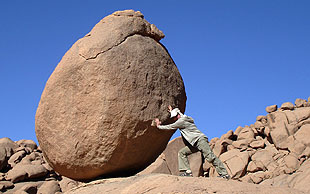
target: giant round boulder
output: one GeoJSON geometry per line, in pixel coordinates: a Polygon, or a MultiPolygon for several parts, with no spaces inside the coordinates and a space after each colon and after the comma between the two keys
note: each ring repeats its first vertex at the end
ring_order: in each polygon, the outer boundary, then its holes
{"type": "Polygon", "coordinates": [[[134,174],[152,163],[165,148],[174,131],[165,130],[161,131],[151,125],[152,119],[157,117],[161,119],[163,123],[170,123],[167,106],[179,107],[181,111],[185,112],[186,96],[183,80],[174,62],[166,49],[159,41],[165,36],[156,26],[146,21],[141,13],[130,10],[116,12],[102,19],[91,31],[72,46],[63,57],[46,83],[36,114],[35,127],[37,138],[44,155],[49,164],[60,174],[76,180],[85,180],[94,178],[98,176],[120,176],[134,174]]]}

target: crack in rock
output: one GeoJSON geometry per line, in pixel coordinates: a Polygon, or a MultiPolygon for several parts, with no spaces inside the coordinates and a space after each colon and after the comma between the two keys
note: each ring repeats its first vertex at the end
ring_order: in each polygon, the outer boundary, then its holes
{"type": "Polygon", "coordinates": [[[135,35],[139,35],[144,37],[148,37],[154,39],[156,41],[153,37],[149,36],[139,33],[133,33],[131,34],[130,34],[127,36],[122,40],[118,43],[105,50],[98,52],[95,56],[87,57],[86,57],[79,53],[79,55],[85,59],[86,60],[90,60],[95,59],[100,55],[104,53],[109,51],[115,47],[119,46],[120,45],[124,42],[129,38],[135,35]]]}

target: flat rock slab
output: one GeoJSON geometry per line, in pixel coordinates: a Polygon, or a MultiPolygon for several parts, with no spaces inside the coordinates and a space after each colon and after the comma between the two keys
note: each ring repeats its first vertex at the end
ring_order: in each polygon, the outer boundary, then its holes
{"type": "Polygon", "coordinates": [[[100,175],[115,175],[134,174],[154,161],[164,149],[174,131],[160,131],[150,126],[152,119],[158,117],[165,124],[169,123],[169,114],[167,110],[167,105],[178,106],[184,113],[186,100],[185,90],[182,78],[175,64],[164,46],[158,42],[164,35],[156,26],[147,22],[141,13],[130,10],[116,12],[101,20],[87,35],[76,42],[64,56],[46,83],[37,111],[35,129],[40,146],[47,160],[53,169],[62,175],[77,180],[91,179],[100,175]]]}
{"type": "Polygon", "coordinates": [[[94,193],[99,194],[109,193],[113,194],[126,193],[136,194],[145,193],[155,194],[159,193],[163,194],[174,193],[186,193],[197,194],[206,193],[229,194],[268,194],[299,194],[304,193],[298,190],[284,187],[263,186],[231,180],[228,181],[220,178],[189,177],[180,177],[171,175],[157,174],[151,174],[149,175],[137,176],[125,178],[120,178],[100,180],[85,184],[64,193],[67,194],[90,194],[94,193]]]}

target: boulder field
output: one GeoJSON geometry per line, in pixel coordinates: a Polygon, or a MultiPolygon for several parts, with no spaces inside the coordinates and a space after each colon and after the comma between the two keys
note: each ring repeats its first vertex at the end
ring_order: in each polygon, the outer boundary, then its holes
{"type": "Polygon", "coordinates": [[[169,114],[167,110],[167,105],[178,106],[184,113],[186,100],[185,90],[182,78],[174,62],[166,49],[159,41],[165,36],[156,26],[146,21],[141,13],[130,10],[116,12],[104,18],[86,35],[75,43],[63,57],[48,80],[40,100],[35,119],[35,130],[40,146],[47,161],[53,169],[62,175],[78,180],[86,180],[102,175],[127,175],[134,174],[152,163],[165,148],[174,131],[160,132],[151,127],[152,119],[158,117],[165,123],[169,123],[169,114]]]}
{"type": "MultiPolygon", "coordinates": [[[[239,127],[233,131],[232,129],[219,138],[214,138],[210,140],[210,146],[226,167],[232,179],[244,182],[265,185],[287,186],[293,188],[309,193],[310,189],[307,185],[310,181],[310,108],[309,97],[308,101],[303,99],[296,99],[295,104],[288,102],[282,104],[280,108],[276,105],[266,107],[267,115],[258,115],[255,123],[244,127],[239,127]]],[[[178,151],[184,146],[181,136],[169,142],[166,149],[156,160],[153,164],[140,173],[141,175],[153,173],[162,173],[166,174],[177,175],[178,171],[177,167],[178,163],[177,158],[178,151]]],[[[207,162],[203,162],[200,152],[190,155],[189,159],[194,176],[217,177],[218,175],[212,165],[207,162]]]]}

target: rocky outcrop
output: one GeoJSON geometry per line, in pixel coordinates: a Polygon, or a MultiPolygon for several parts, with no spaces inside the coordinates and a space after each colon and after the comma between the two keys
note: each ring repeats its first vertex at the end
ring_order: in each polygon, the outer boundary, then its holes
{"type": "Polygon", "coordinates": [[[87,35],[76,42],[64,56],[46,83],[36,114],[36,134],[41,148],[48,162],[54,170],[63,175],[75,179],[89,179],[102,175],[123,175],[134,174],[154,161],[164,149],[174,131],[161,132],[150,126],[152,119],[158,117],[165,123],[169,122],[169,115],[166,109],[168,105],[177,106],[183,111],[185,110],[186,95],[183,82],[178,70],[166,49],[159,41],[164,35],[156,26],[147,22],[141,13],[130,10],[116,12],[102,19],[87,35]]]}
{"type": "Polygon", "coordinates": [[[79,185],[80,183],[61,176],[54,171],[48,164],[45,159],[40,149],[34,141],[30,140],[21,140],[15,142],[8,138],[0,138],[0,150],[5,150],[5,160],[2,161],[2,167],[0,170],[0,192],[17,194],[20,193],[34,193],[51,194],[60,193],[68,190],[79,185]]]}
{"type": "Polygon", "coordinates": [[[179,177],[170,175],[158,174],[150,174],[148,175],[136,176],[125,178],[116,178],[112,179],[95,181],[87,184],[84,184],[65,193],[68,194],[94,194],[92,193],[101,194],[109,193],[113,194],[126,193],[135,194],[148,193],[153,194],[162,193],[160,194],[183,193],[197,194],[206,193],[229,194],[237,194],[241,193],[246,194],[300,194],[305,193],[295,189],[284,187],[278,187],[266,185],[256,185],[248,183],[244,183],[233,180],[229,181],[219,178],[189,177],[179,177]]]}

